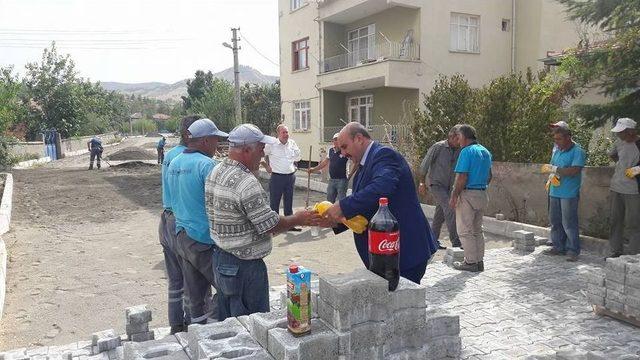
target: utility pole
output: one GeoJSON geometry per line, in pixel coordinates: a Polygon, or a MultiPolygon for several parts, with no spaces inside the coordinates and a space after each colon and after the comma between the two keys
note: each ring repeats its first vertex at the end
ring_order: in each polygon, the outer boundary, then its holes
{"type": "Polygon", "coordinates": [[[236,125],[242,124],[241,105],[240,80],[239,77],[239,69],[238,50],[240,50],[240,47],[238,47],[238,41],[240,40],[237,36],[237,32],[241,28],[231,28],[232,34],[232,46],[225,42],[222,46],[229,48],[233,51],[234,59],[234,74],[235,96],[235,119],[236,125]]]}

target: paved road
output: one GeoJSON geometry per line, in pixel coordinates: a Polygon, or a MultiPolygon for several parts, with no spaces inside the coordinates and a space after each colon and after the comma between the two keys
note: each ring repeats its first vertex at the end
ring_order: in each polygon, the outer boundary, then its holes
{"type": "Polygon", "coordinates": [[[550,257],[540,253],[544,247],[539,247],[534,254],[523,256],[515,254],[509,249],[489,250],[485,259],[485,271],[481,273],[463,273],[452,269],[441,263],[432,265],[423,282],[427,287],[427,303],[432,307],[444,309],[460,316],[462,344],[462,359],[510,359],[521,358],[531,355],[554,355],[557,350],[575,349],[595,352],[599,351],[608,359],[640,359],[640,329],[619,321],[595,315],[581,290],[586,287],[580,274],[588,271],[599,269],[603,266],[602,258],[582,254],[579,263],[567,263],[563,257],[550,257]]]}

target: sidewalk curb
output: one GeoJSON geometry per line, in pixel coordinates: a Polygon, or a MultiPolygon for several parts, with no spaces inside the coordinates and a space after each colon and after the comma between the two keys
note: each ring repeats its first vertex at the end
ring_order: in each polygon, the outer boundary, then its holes
{"type": "Polygon", "coordinates": [[[26,169],[31,167],[37,164],[42,164],[47,163],[52,161],[51,157],[47,156],[41,158],[30,160],[20,162],[11,168],[14,169],[26,169]]]}
{"type": "MultiPolygon", "coordinates": [[[[12,208],[13,182],[12,174],[6,172],[6,177],[4,189],[1,202],[0,203],[0,234],[1,235],[9,231],[12,208]]],[[[5,294],[6,292],[6,271],[8,254],[4,240],[0,235],[0,320],[3,314],[5,294]]]]}

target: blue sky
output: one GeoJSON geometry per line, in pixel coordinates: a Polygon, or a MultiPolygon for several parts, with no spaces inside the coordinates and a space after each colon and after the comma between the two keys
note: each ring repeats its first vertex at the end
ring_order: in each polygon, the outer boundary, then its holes
{"type": "Polygon", "coordinates": [[[0,0],[0,66],[15,65],[15,71],[23,75],[25,63],[41,60],[42,49],[55,40],[60,53],[71,55],[81,75],[94,81],[142,82],[157,81],[170,83],[193,76],[196,69],[210,70],[214,72],[233,66],[232,51],[220,45],[225,41],[230,43],[231,27],[240,27],[241,42],[240,63],[251,66],[268,75],[278,75],[279,69],[274,63],[278,63],[278,12],[276,0],[20,0],[0,0]],[[254,50],[247,42],[248,40],[258,51],[254,50]]]}

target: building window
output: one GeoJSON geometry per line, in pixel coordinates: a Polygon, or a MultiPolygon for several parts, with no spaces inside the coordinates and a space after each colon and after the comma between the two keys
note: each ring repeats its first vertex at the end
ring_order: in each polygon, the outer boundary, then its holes
{"type": "Polygon", "coordinates": [[[298,9],[307,3],[307,1],[305,0],[290,0],[291,2],[291,11],[297,10],[298,9]]]}
{"type": "Polygon", "coordinates": [[[309,68],[308,67],[308,48],[309,50],[308,42],[308,38],[304,38],[306,39],[299,40],[292,43],[292,70],[295,71],[309,68]]]}
{"type": "Polygon", "coordinates": [[[502,19],[502,31],[505,32],[509,32],[510,30],[510,20],[506,19],[502,19]]]}
{"type": "Polygon", "coordinates": [[[347,41],[349,53],[349,66],[354,66],[363,61],[372,60],[376,58],[375,51],[376,32],[374,23],[348,32],[347,37],[347,41]]]}
{"type": "Polygon", "coordinates": [[[310,130],[310,101],[304,101],[294,102],[293,127],[295,131],[306,131],[310,130]]]}
{"type": "Polygon", "coordinates": [[[476,53],[480,53],[479,46],[480,18],[479,16],[451,13],[450,34],[450,50],[453,51],[476,53]]]}
{"type": "Polygon", "coordinates": [[[368,128],[370,124],[373,117],[373,95],[366,95],[362,96],[358,96],[349,98],[349,103],[348,107],[349,113],[349,122],[359,122],[363,125],[368,128]]]}

